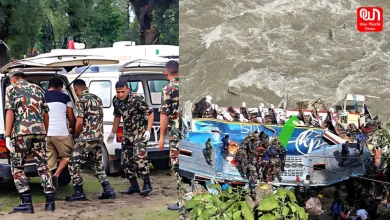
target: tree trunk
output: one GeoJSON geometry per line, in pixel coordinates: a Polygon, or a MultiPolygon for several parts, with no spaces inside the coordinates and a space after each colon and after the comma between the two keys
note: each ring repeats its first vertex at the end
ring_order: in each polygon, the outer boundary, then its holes
{"type": "Polygon", "coordinates": [[[133,5],[135,12],[136,15],[140,24],[139,32],[140,36],[140,43],[141,45],[145,45],[158,44],[159,42],[159,34],[158,30],[155,29],[152,24],[152,12],[155,5],[155,1],[153,0],[130,0],[133,5]]]}
{"type": "Polygon", "coordinates": [[[8,35],[8,33],[5,33],[9,30],[7,28],[4,28],[0,29],[0,68],[8,63],[7,60],[7,49],[6,45],[3,44],[6,43],[6,39],[8,35]]]}
{"type": "MultiPolygon", "coordinates": [[[[1,42],[0,45],[0,68],[6,64],[7,64],[7,50],[5,46],[5,44],[4,46],[1,42]]],[[[3,39],[2,41],[4,41],[3,39]]]]}
{"type": "Polygon", "coordinates": [[[126,38],[126,40],[130,40],[132,39],[129,39],[130,31],[131,31],[130,28],[130,9],[131,3],[129,2],[127,2],[126,7],[126,19],[124,31],[124,36],[128,36],[126,38]]]}
{"type": "Polygon", "coordinates": [[[8,63],[7,58],[7,48],[2,42],[4,42],[5,44],[10,33],[10,28],[9,30],[10,24],[10,22],[12,5],[8,4],[4,6],[5,5],[0,4],[0,6],[5,14],[5,21],[2,27],[0,27],[0,41],[1,39],[0,46],[0,67],[1,67],[8,63]]]}

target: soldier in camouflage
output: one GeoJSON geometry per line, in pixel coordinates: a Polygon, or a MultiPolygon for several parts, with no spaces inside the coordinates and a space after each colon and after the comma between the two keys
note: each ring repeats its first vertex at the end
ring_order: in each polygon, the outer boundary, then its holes
{"type": "Polygon", "coordinates": [[[33,154],[38,173],[41,178],[46,198],[45,211],[55,211],[55,189],[52,182],[50,173],[47,166],[46,145],[45,137],[49,122],[49,117],[48,115],[49,109],[44,96],[44,91],[37,85],[28,83],[25,79],[25,74],[19,70],[10,75],[10,79],[11,85],[6,88],[5,99],[6,121],[6,129],[5,133],[6,141],[6,147],[10,150],[11,166],[15,184],[20,196],[21,201],[19,205],[14,207],[13,212],[30,213],[34,213],[28,180],[25,175],[23,165],[25,159],[28,154],[33,154]]]}
{"type": "Polygon", "coordinates": [[[114,134],[117,130],[122,116],[123,117],[124,133],[124,137],[122,141],[122,166],[126,175],[129,180],[131,185],[129,189],[121,192],[121,193],[130,195],[134,193],[139,193],[145,196],[152,191],[149,175],[148,156],[146,146],[149,139],[154,117],[152,109],[146,103],[143,96],[132,96],[127,81],[118,81],[116,84],[116,91],[117,95],[113,98],[114,114],[115,117],[111,134],[108,138],[107,143],[111,142],[110,139],[114,137],[114,134]],[[137,180],[137,176],[141,176],[144,180],[144,184],[141,191],[137,180]]]}
{"type": "Polygon", "coordinates": [[[164,150],[165,135],[168,124],[172,125],[168,133],[169,137],[170,161],[172,167],[172,171],[176,177],[178,184],[179,202],[176,204],[167,206],[169,210],[179,210],[182,219],[185,213],[185,209],[184,190],[181,186],[181,182],[180,177],[178,173],[179,167],[179,142],[181,139],[181,125],[182,121],[179,112],[179,63],[173,60],[166,63],[165,71],[164,72],[169,82],[162,90],[162,104],[159,110],[160,114],[160,133],[159,146],[160,150],[164,150]]]}
{"type": "Polygon", "coordinates": [[[245,144],[241,144],[236,154],[236,160],[237,164],[236,166],[238,170],[243,177],[246,177],[248,172],[249,163],[248,158],[247,145],[245,144]]]}
{"type": "Polygon", "coordinates": [[[114,190],[111,187],[102,165],[102,146],[104,145],[103,140],[103,117],[102,100],[97,96],[89,92],[85,82],[80,79],[76,79],[73,84],[74,90],[78,98],[75,104],[76,121],[74,137],[76,142],[69,163],[69,170],[75,190],[75,193],[70,196],[66,197],[66,201],[72,201],[85,200],[86,198],[83,189],[83,181],[80,170],[82,164],[88,162],[90,163],[92,172],[98,179],[103,188],[103,192],[99,199],[115,199],[116,195],[114,190]]]}
{"type": "Polygon", "coordinates": [[[272,141],[272,144],[269,150],[271,158],[270,160],[272,168],[272,175],[273,175],[272,179],[276,176],[280,183],[282,180],[282,179],[280,175],[281,169],[281,160],[280,160],[278,151],[280,147],[280,143],[278,139],[276,138],[275,137],[272,141]]]}
{"type": "Polygon", "coordinates": [[[206,148],[206,160],[208,164],[211,164],[212,160],[211,161],[212,155],[212,151],[211,138],[208,138],[208,139],[205,144],[206,148]]]}
{"type": "Polygon", "coordinates": [[[255,150],[258,140],[258,135],[255,134],[257,133],[252,133],[248,135],[250,139],[248,143],[247,144],[248,159],[249,165],[248,163],[249,172],[249,176],[252,176],[256,181],[258,180],[257,167],[257,158],[255,154],[255,150]]]}

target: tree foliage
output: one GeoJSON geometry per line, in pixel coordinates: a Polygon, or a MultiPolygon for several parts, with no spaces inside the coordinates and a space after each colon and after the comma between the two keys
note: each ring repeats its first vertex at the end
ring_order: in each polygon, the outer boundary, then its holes
{"type": "Polygon", "coordinates": [[[224,219],[229,220],[237,220],[239,219],[254,220],[254,215],[253,211],[246,200],[248,193],[246,189],[240,188],[233,188],[229,186],[226,191],[222,191],[220,184],[214,184],[209,187],[214,188],[220,192],[216,195],[213,195],[208,193],[195,195],[186,205],[186,208],[190,211],[192,220],[204,220],[208,219],[213,220],[220,220],[224,219]]]}
{"type": "Polygon", "coordinates": [[[290,220],[308,220],[308,215],[303,208],[298,205],[295,195],[293,192],[282,188],[278,188],[277,192],[268,194],[263,197],[258,207],[259,216],[259,220],[277,220],[281,219],[285,220],[289,219],[290,220]]]}
{"type": "Polygon", "coordinates": [[[177,45],[179,45],[179,38],[178,40],[179,32],[179,9],[178,0],[175,0],[170,4],[165,7],[156,7],[153,12],[153,16],[155,19],[154,25],[159,32],[160,36],[160,44],[177,45]]]}
{"type": "MultiPolygon", "coordinates": [[[[112,46],[113,43],[117,41],[130,40],[140,44],[140,37],[139,33],[140,25],[138,17],[130,21],[130,14],[136,14],[137,6],[134,2],[140,3],[144,0],[0,0],[0,40],[5,42],[11,51],[7,51],[4,45],[0,42],[0,67],[8,62],[11,57],[19,59],[27,52],[28,48],[32,49],[36,44],[41,53],[46,52],[56,48],[66,48],[67,42],[71,39],[76,41],[85,43],[87,48],[112,46]],[[7,60],[4,58],[7,53],[7,60]]],[[[154,4],[152,10],[152,14],[154,18],[152,25],[156,28],[160,36],[160,44],[165,44],[178,45],[178,0],[153,0],[154,4]]]]}

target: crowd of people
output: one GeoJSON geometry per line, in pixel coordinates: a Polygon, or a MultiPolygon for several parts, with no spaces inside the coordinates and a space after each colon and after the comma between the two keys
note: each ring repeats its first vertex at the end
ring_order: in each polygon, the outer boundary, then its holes
{"type": "MultiPolygon", "coordinates": [[[[14,179],[15,185],[20,195],[20,204],[14,207],[13,212],[34,213],[28,180],[24,172],[24,164],[28,155],[32,155],[42,181],[42,185],[46,198],[45,211],[55,211],[55,199],[58,188],[58,178],[63,169],[68,165],[74,188],[74,194],[66,197],[65,201],[76,201],[85,200],[86,196],[83,189],[83,180],[81,172],[81,165],[88,162],[92,172],[102,186],[104,192],[97,199],[116,199],[116,193],[111,187],[109,181],[102,164],[102,147],[104,143],[102,99],[89,91],[85,81],[78,79],[73,82],[73,88],[78,98],[73,106],[69,96],[63,92],[63,81],[59,78],[52,78],[49,82],[48,91],[35,84],[28,82],[23,71],[15,71],[10,74],[10,84],[7,88],[5,98],[6,122],[6,146],[10,152],[11,168],[14,179]],[[57,158],[61,159],[57,165],[57,158]]],[[[148,159],[146,146],[150,136],[154,117],[153,111],[146,102],[143,96],[135,96],[131,94],[127,81],[118,81],[115,86],[117,95],[113,97],[114,115],[113,128],[107,139],[107,144],[112,142],[121,120],[123,119],[124,132],[122,144],[122,167],[125,174],[130,183],[130,188],[119,193],[130,195],[136,193],[146,196],[153,190],[149,177],[148,159]],[[142,188],[138,185],[137,177],[142,177],[144,184],[142,188]]],[[[164,73],[170,82],[162,89],[162,104],[160,110],[161,128],[159,145],[160,149],[164,149],[165,132],[169,123],[172,127],[169,132],[170,157],[173,171],[178,178],[178,144],[181,137],[179,133],[180,128],[178,108],[179,104],[178,70],[179,66],[178,61],[168,61],[164,73]]],[[[184,208],[183,201],[167,207],[171,210],[178,210],[184,208]]],[[[177,177],[178,183],[180,190],[180,182],[177,177]]]]}
{"type": "Polygon", "coordinates": [[[247,135],[240,146],[235,156],[235,159],[237,163],[237,168],[240,173],[248,179],[253,178],[256,182],[260,181],[267,182],[273,181],[275,177],[276,177],[280,183],[282,179],[279,172],[284,172],[284,168],[286,156],[286,150],[281,144],[277,138],[273,138],[270,142],[268,135],[263,132],[256,131],[247,135]]]}

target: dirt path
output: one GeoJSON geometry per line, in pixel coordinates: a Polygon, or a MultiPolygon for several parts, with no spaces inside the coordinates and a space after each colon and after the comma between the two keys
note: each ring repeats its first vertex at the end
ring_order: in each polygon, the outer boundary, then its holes
{"type": "MultiPolygon", "coordinates": [[[[84,189],[90,201],[80,202],[64,202],[65,197],[73,192],[73,188],[71,184],[66,187],[61,188],[57,196],[56,209],[55,213],[49,213],[44,210],[44,198],[42,195],[39,183],[39,179],[33,179],[30,184],[32,189],[35,214],[9,214],[13,206],[18,203],[18,194],[11,184],[1,186],[0,199],[0,219],[14,220],[31,219],[38,219],[42,220],[57,219],[65,220],[82,219],[139,219],[152,220],[156,219],[173,220],[178,219],[178,212],[167,210],[167,205],[177,202],[177,194],[175,181],[173,177],[169,175],[169,171],[157,171],[152,173],[151,180],[153,188],[153,192],[147,197],[143,197],[139,195],[125,196],[117,194],[117,199],[107,201],[100,201],[96,198],[101,194],[101,187],[95,178],[89,174],[84,174],[85,185],[84,189]],[[6,193],[11,191],[12,189],[12,193],[6,193]]],[[[128,181],[121,178],[110,178],[111,185],[116,191],[126,189],[129,187],[128,181]]],[[[139,180],[141,185],[143,180],[139,180]]]]}

